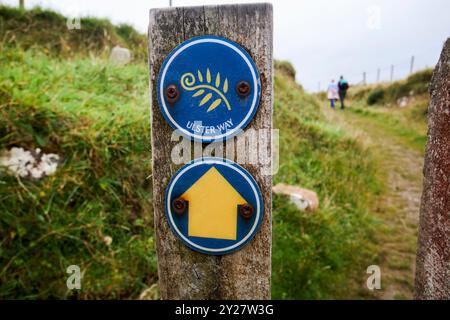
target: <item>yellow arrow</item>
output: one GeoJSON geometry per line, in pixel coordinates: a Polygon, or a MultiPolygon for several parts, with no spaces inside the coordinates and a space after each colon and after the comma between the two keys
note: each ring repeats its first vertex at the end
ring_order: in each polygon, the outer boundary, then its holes
{"type": "Polygon", "coordinates": [[[232,240],[236,240],[237,228],[237,206],[247,202],[219,172],[215,167],[212,167],[185,192],[181,197],[185,200],[189,202],[188,231],[189,236],[223,239],[232,240]]]}

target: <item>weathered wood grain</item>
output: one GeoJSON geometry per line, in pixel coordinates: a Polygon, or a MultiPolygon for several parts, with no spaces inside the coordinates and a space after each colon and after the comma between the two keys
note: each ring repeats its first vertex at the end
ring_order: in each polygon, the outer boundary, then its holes
{"type": "MultiPolygon", "coordinates": [[[[154,222],[157,248],[159,282],[162,299],[270,299],[271,259],[272,176],[262,174],[261,164],[243,165],[253,176],[261,188],[264,204],[264,217],[260,229],[252,241],[240,251],[222,256],[211,256],[195,252],[184,246],[171,231],[164,211],[165,191],[171,177],[180,166],[172,163],[170,159],[171,151],[176,142],[171,142],[172,129],[164,119],[157,103],[156,88],[157,77],[164,58],[178,45],[184,41],[196,36],[213,35],[225,37],[240,44],[252,57],[260,73],[262,88],[262,97],[259,109],[247,129],[266,129],[266,138],[270,140],[270,130],[272,126],[272,42],[272,8],[270,4],[248,4],[242,5],[208,6],[158,9],[150,10],[149,39],[149,52],[151,109],[154,222]]],[[[258,146],[251,146],[250,153],[257,153],[258,146]]],[[[271,147],[269,143],[267,152],[271,156],[271,147]]]]}
{"type": "Polygon", "coordinates": [[[415,295],[417,299],[450,299],[450,37],[446,42],[439,61],[434,72],[430,88],[430,103],[428,111],[428,138],[424,169],[424,183],[420,215],[419,235],[415,286],[416,290],[415,295]]]}

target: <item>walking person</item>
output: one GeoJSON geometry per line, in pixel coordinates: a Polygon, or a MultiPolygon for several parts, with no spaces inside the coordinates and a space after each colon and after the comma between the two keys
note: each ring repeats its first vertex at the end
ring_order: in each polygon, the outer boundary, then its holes
{"type": "Polygon", "coordinates": [[[338,98],[339,100],[338,89],[338,85],[336,84],[334,78],[328,86],[327,93],[327,97],[330,102],[330,105],[334,110],[335,106],[335,102],[338,98]]]}
{"type": "Polygon", "coordinates": [[[341,103],[341,109],[343,109],[345,108],[345,104],[344,102],[346,95],[348,88],[349,90],[349,85],[347,81],[347,79],[346,81],[342,75],[338,83],[339,99],[341,103]]]}

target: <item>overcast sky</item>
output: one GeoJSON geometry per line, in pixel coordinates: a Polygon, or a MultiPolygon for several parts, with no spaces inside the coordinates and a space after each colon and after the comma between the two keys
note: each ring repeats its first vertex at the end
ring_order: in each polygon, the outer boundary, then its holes
{"type": "MultiPolygon", "coordinates": [[[[307,90],[316,91],[321,83],[321,88],[325,87],[330,80],[344,74],[353,84],[362,80],[364,70],[367,74],[367,82],[374,82],[377,77],[377,69],[381,68],[381,80],[388,80],[390,76],[390,66],[395,65],[394,73],[395,79],[408,75],[411,56],[415,55],[415,69],[430,67],[436,65],[444,40],[450,36],[450,1],[446,0],[293,0],[270,0],[274,7],[274,58],[292,61],[297,71],[297,79],[307,90]]],[[[64,14],[86,15],[109,18],[116,23],[129,23],[142,32],[146,32],[148,21],[148,12],[150,8],[167,6],[170,0],[25,0],[27,8],[37,5],[51,8],[64,14]]],[[[222,0],[173,0],[174,6],[260,2],[256,1],[222,0]]],[[[20,0],[0,0],[0,3],[16,6],[20,0]]]]}

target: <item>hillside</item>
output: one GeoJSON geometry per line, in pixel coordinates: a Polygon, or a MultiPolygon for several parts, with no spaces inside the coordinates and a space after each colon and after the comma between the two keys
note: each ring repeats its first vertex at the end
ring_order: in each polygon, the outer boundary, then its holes
{"type": "Polygon", "coordinates": [[[67,25],[68,18],[55,12],[42,9],[38,7],[27,11],[9,7],[0,4],[0,37],[2,46],[17,46],[25,50],[35,48],[55,57],[69,57],[91,55],[108,55],[111,48],[118,45],[129,48],[133,53],[134,59],[146,62],[147,52],[145,35],[140,34],[130,26],[126,24],[114,25],[108,20],[91,17],[81,18],[80,23],[81,29],[70,30],[67,25]]]}
{"type": "MultiPolygon", "coordinates": [[[[55,174],[39,179],[10,175],[4,168],[0,170],[0,234],[5,235],[0,248],[0,298],[20,298],[33,299],[58,298],[94,299],[138,298],[141,292],[150,287],[150,297],[157,298],[157,276],[151,200],[151,160],[147,64],[139,59],[126,66],[116,66],[109,63],[105,56],[111,44],[85,39],[78,41],[76,36],[65,33],[60,35],[61,17],[50,12],[39,10],[23,13],[3,6],[0,11],[2,39],[0,55],[0,150],[5,151],[15,147],[57,154],[61,159],[55,174]],[[48,23],[45,41],[19,35],[25,23],[40,21],[35,15],[55,17],[55,25],[47,18],[38,23],[48,23]],[[67,265],[78,264],[83,271],[82,291],[69,291],[65,284],[67,265]],[[57,43],[68,42],[75,50],[64,50],[58,44],[47,46],[53,39],[57,43]],[[12,19],[16,14],[27,19],[12,19]]],[[[380,191],[373,155],[362,144],[331,122],[323,113],[318,99],[304,92],[292,77],[293,67],[285,63],[276,63],[275,84],[274,127],[280,129],[280,169],[273,181],[300,185],[318,192],[321,202],[320,209],[313,213],[300,212],[282,196],[274,196],[273,259],[273,298],[282,299],[348,298],[366,296],[364,286],[368,261],[375,259],[376,251],[370,246],[377,223],[370,210],[375,197],[380,191]]],[[[108,22],[104,21],[104,30],[118,30],[108,22]]]]}
{"type": "Polygon", "coordinates": [[[431,80],[432,72],[431,68],[416,72],[403,80],[364,87],[359,87],[349,91],[349,98],[353,107],[350,111],[364,116],[373,118],[381,126],[386,130],[403,137],[410,146],[423,153],[426,141],[427,121],[427,116],[429,100],[428,87],[431,80]]]}

